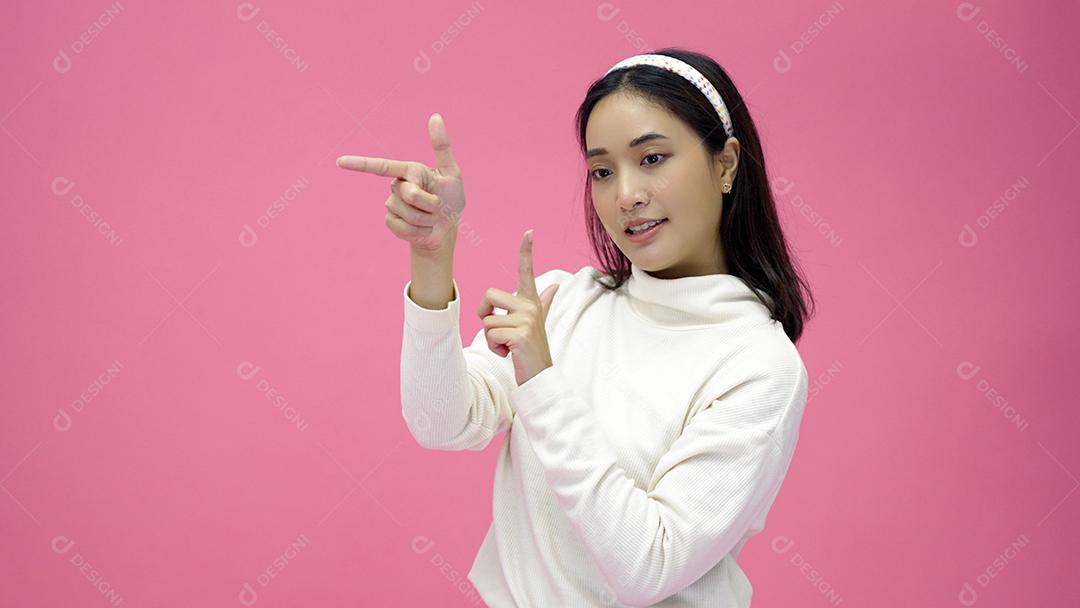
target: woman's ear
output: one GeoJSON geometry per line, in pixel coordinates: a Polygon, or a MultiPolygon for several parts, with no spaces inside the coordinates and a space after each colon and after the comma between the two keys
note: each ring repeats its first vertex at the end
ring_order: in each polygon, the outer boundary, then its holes
{"type": "Polygon", "coordinates": [[[719,172],[719,176],[723,182],[730,183],[734,181],[740,159],[740,145],[738,141],[735,137],[729,137],[726,141],[724,147],[720,152],[717,159],[719,172]]]}

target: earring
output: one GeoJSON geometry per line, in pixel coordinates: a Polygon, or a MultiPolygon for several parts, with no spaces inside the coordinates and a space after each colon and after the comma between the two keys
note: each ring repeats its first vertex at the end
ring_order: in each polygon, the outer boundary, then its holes
{"type": "Polygon", "coordinates": [[[732,188],[731,184],[729,183],[724,183],[722,187],[722,192],[726,193],[730,193],[732,188]]]}

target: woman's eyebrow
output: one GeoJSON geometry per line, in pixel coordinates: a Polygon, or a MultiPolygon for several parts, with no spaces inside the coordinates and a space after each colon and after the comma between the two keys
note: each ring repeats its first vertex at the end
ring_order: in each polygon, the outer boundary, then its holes
{"type": "MultiPolygon", "coordinates": [[[[647,132],[635,138],[628,144],[628,148],[632,148],[652,140],[661,139],[668,139],[667,137],[659,133],[653,132],[647,132]]],[[[608,153],[607,148],[595,148],[588,150],[586,157],[588,159],[600,155],[604,155],[608,153]]]]}

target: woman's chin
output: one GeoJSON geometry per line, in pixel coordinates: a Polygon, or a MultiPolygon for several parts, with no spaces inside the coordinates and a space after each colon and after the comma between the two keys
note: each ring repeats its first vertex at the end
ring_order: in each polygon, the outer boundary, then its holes
{"type": "Polygon", "coordinates": [[[651,252],[636,251],[634,256],[627,256],[635,266],[646,272],[653,273],[661,271],[670,266],[665,257],[651,252]]]}

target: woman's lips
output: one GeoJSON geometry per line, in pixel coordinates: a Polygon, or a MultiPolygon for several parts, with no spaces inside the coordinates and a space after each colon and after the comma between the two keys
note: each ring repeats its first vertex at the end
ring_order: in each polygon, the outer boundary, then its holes
{"type": "Polygon", "coordinates": [[[639,234],[635,234],[624,231],[630,241],[635,242],[642,242],[650,240],[653,237],[665,226],[668,220],[665,218],[660,222],[644,232],[639,234]]]}

